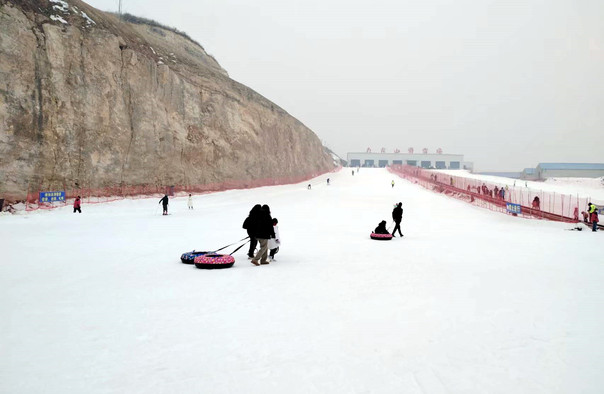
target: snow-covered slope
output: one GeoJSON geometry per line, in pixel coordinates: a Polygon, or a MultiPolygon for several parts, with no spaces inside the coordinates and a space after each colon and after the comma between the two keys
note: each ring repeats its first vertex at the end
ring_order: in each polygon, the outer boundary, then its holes
{"type": "Polygon", "coordinates": [[[398,178],[391,188],[392,175],[381,169],[362,169],[353,177],[348,169],[334,174],[313,181],[312,191],[304,184],[231,191],[194,197],[195,210],[188,212],[186,198],[172,199],[169,216],[162,216],[155,199],[82,206],[83,214],[72,214],[69,208],[0,218],[0,312],[0,393],[259,393],[600,393],[604,383],[601,365],[604,294],[604,267],[599,249],[588,245],[601,244],[603,233],[565,231],[567,224],[520,219],[488,211],[430,192],[398,178]],[[282,246],[275,263],[258,267],[249,264],[243,249],[235,254],[237,261],[231,270],[204,271],[178,262],[182,251],[217,248],[246,236],[240,225],[255,203],[268,203],[280,223],[282,246]],[[369,233],[382,219],[389,220],[394,202],[403,201],[403,237],[386,242],[369,240],[369,233]]]}

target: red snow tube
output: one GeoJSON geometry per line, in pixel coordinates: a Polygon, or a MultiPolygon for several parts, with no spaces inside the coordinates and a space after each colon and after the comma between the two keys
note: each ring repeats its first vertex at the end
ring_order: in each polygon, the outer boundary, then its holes
{"type": "Polygon", "coordinates": [[[196,268],[203,269],[214,269],[227,268],[232,267],[235,262],[235,258],[229,255],[211,254],[205,254],[207,255],[202,255],[195,258],[194,261],[196,268]]]}
{"type": "Polygon", "coordinates": [[[390,240],[394,237],[390,234],[377,234],[372,232],[370,236],[371,239],[378,240],[390,240]]]}

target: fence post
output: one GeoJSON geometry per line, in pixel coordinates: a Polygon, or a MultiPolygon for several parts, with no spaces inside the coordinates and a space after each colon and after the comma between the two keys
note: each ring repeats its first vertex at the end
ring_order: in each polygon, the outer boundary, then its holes
{"type": "Polygon", "coordinates": [[[27,188],[26,201],[25,206],[26,204],[26,211],[30,210],[29,209],[29,195],[30,183],[28,180],[27,188]]]}

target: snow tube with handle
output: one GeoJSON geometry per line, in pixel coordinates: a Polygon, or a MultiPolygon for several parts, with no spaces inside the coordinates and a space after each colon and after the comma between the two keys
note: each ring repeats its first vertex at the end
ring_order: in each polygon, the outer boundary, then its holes
{"type": "Polygon", "coordinates": [[[198,251],[192,250],[194,251],[184,253],[181,255],[181,259],[182,263],[187,264],[194,264],[194,260],[196,257],[210,253],[211,252],[203,251],[198,251]]]}
{"type": "Polygon", "coordinates": [[[390,234],[377,234],[372,232],[370,236],[371,239],[378,240],[390,240],[394,237],[390,234]]]}
{"type": "Polygon", "coordinates": [[[229,255],[211,254],[205,254],[207,255],[202,255],[195,258],[194,261],[196,268],[203,269],[214,269],[227,268],[232,267],[235,261],[234,257],[229,255]]]}

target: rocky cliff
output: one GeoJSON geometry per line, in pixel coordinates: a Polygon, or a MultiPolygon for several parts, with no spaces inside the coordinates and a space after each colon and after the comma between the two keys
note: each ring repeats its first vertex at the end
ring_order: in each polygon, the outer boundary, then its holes
{"type": "Polygon", "coordinates": [[[279,107],[247,87],[229,78],[226,71],[196,43],[168,29],[120,21],[116,16],[97,10],[78,0],[0,0],[0,196],[23,198],[27,189],[93,188],[120,185],[190,185],[224,181],[311,176],[333,168],[333,162],[314,133],[279,107]]]}

